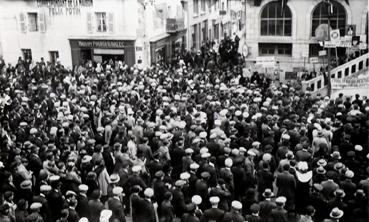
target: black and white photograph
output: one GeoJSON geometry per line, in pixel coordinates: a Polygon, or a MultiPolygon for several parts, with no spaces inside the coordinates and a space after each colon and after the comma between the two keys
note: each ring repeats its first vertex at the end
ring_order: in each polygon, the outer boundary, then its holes
{"type": "Polygon", "coordinates": [[[369,13],[368,0],[0,0],[0,222],[369,222],[369,74],[368,29],[369,13]]]}

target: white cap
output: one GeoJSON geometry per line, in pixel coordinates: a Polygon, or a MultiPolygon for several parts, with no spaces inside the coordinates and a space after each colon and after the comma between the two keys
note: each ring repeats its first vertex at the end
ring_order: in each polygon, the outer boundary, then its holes
{"type": "Polygon", "coordinates": [[[202,203],[202,199],[199,195],[195,195],[191,198],[191,202],[194,204],[198,205],[202,203]]]}
{"type": "Polygon", "coordinates": [[[199,137],[203,139],[205,139],[207,137],[207,133],[204,131],[202,132],[200,132],[199,137]]]}
{"type": "Polygon", "coordinates": [[[241,210],[242,208],[242,203],[238,201],[232,201],[231,205],[232,207],[233,208],[237,210],[241,210]]]}
{"type": "Polygon", "coordinates": [[[85,217],[81,217],[83,218],[80,218],[78,222],[89,222],[87,218],[85,217]]]}
{"type": "Polygon", "coordinates": [[[35,128],[31,128],[30,130],[30,134],[36,134],[37,133],[37,129],[35,128]]]}
{"type": "Polygon", "coordinates": [[[355,151],[359,151],[359,152],[363,150],[363,147],[360,145],[355,145],[355,148],[354,146],[355,151]]]}
{"type": "Polygon", "coordinates": [[[52,187],[51,189],[51,186],[47,185],[41,185],[40,188],[40,192],[44,192],[51,191],[52,187]]]}
{"type": "Polygon", "coordinates": [[[225,166],[228,167],[232,167],[233,163],[233,162],[231,158],[227,158],[225,161],[225,166]]]}
{"type": "Polygon", "coordinates": [[[100,216],[100,222],[108,222],[111,216],[112,216],[112,212],[111,210],[107,210],[105,209],[101,211],[100,216]]]}
{"type": "Polygon", "coordinates": [[[82,184],[78,186],[79,191],[87,192],[88,190],[88,186],[84,184],[82,184]]]}
{"type": "Polygon", "coordinates": [[[154,194],[154,190],[151,188],[146,188],[144,192],[144,195],[149,198],[151,198],[154,194]]]}
{"type": "Polygon", "coordinates": [[[287,200],[286,197],[282,196],[278,196],[280,197],[277,197],[275,201],[276,201],[276,203],[284,204],[287,200]]]}
{"type": "Polygon", "coordinates": [[[220,202],[220,198],[216,196],[213,196],[209,198],[210,203],[213,204],[218,204],[220,202]]]}
{"type": "Polygon", "coordinates": [[[193,164],[190,164],[190,169],[195,170],[199,168],[199,164],[195,163],[191,163],[193,164]]]}
{"type": "Polygon", "coordinates": [[[138,165],[132,167],[132,172],[136,173],[140,171],[141,171],[142,167],[138,165]]]}
{"type": "Polygon", "coordinates": [[[113,194],[115,195],[119,195],[123,192],[123,188],[119,186],[115,187],[114,187],[112,191],[113,194]]]}
{"type": "Polygon", "coordinates": [[[290,136],[287,134],[283,134],[282,137],[283,139],[288,140],[290,139],[290,136]]]}
{"type": "Polygon", "coordinates": [[[188,180],[190,178],[190,174],[188,172],[184,172],[180,174],[180,179],[183,180],[188,180]]]}
{"type": "Polygon", "coordinates": [[[42,206],[43,205],[39,202],[35,202],[31,204],[30,207],[31,210],[40,209],[42,206]]]}
{"type": "Polygon", "coordinates": [[[201,158],[208,158],[212,155],[209,153],[203,153],[202,155],[201,153],[201,158]]]}

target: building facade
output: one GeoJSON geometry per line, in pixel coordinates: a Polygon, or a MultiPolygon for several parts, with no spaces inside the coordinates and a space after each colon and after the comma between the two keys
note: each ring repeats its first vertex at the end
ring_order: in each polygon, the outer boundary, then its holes
{"type": "Polygon", "coordinates": [[[146,67],[153,63],[163,61],[168,62],[177,52],[186,47],[186,13],[182,1],[178,0],[67,0],[60,1],[50,0],[1,0],[0,5],[0,57],[13,64],[21,57],[25,59],[31,58],[37,62],[42,57],[47,61],[56,61],[57,59],[70,68],[90,60],[102,63],[111,59],[115,61],[123,61],[130,66],[139,63],[146,67]]]}
{"type": "Polygon", "coordinates": [[[29,1],[21,0],[2,0],[0,4],[0,38],[2,55],[7,62],[15,63],[19,57],[28,58],[32,58],[39,61],[42,56],[47,61],[54,61],[58,59],[64,64],[70,67],[80,64],[90,59],[101,62],[111,59],[124,61],[131,66],[135,63],[135,45],[137,21],[129,18],[137,17],[136,12],[137,5],[136,1],[124,0],[87,0],[77,1],[73,0],[67,1],[33,0],[29,1]]]}
{"type": "MultiPolygon", "coordinates": [[[[304,64],[306,69],[316,67],[320,67],[324,61],[324,56],[319,57],[319,51],[324,50],[315,35],[315,31],[319,25],[328,23],[328,12],[323,0],[290,0],[286,1],[266,0],[248,0],[246,3],[246,38],[245,42],[247,50],[247,55],[246,60],[250,65],[259,57],[273,57],[283,71],[290,71],[300,68],[304,64]],[[287,3],[284,7],[281,2],[287,3]]],[[[360,36],[362,42],[367,42],[368,10],[368,0],[331,0],[330,24],[332,29],[339,29],[340,37],[355,36],[360,36]],[[349,27],[353,27],[355,33],[348,32],[349,27]]],[[[340,46],[336,48],[330,48],[332,56],[343,55],[352,49],[340,46]]]]}

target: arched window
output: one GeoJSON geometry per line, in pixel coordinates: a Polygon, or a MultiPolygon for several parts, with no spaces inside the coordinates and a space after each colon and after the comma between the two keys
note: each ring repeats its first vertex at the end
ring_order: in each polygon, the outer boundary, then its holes
{"type": "Polygon", "coordinates": [[[281,5],[278,1],[275,1],[268,3],[264,8],[261,15],[261,35],[264,36],[291,36],[291,29],[292,17],[291,12],[288,6],[286,6],[282,15],[282,9],[281,5]]]}
{"type": "MultiPolygon", "coordinates": [[[[340,31],[341,36],[344,36],[345,32],[346,20],[346,12],[343,6],[339,3],[335,1],[331,1],[333,8],[333,12],[330,16],[330,26],[334,29],[339,29],[340,31]]],[[[312,36],[315,36],[315,31],[317,27],[321,24],[328,24],[328,13],[330,9],[329,8],[327,4],[323,2],[320,2],[316,7],[313,12],[312,17],[312,36]]]]}

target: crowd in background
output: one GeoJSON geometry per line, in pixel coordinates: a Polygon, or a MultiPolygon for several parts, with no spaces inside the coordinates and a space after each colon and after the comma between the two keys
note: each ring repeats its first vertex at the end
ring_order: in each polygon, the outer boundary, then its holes
{"type": "Polygon", "coordinates": [[[369,100],[358,95],[354,99],[341,95],[336,99],[312,95],[288,84],[276,84],[264,75],[255,72],[249,79],[242,75],[242,65],[237,62],[222,63],[232,57],[232,45],[223,45],[219,56],[209,48],[199,52],[196,60],[188,56],[169,66],[155,65],[149,68],[129,67],[120,61],[96,65],[91,61],[72,70],[66,68],[59,62],[53,64],[42,60],[31,66],[29,61],[19,60],[15,67],[0,61],[0,204],[0,222],[7,222],[88,222],[122,222],[130,220],[141,222],[251,221],[275,222],[290,221],[368,221],[369,167],[368,143],[369,111],[369,100]]]}

